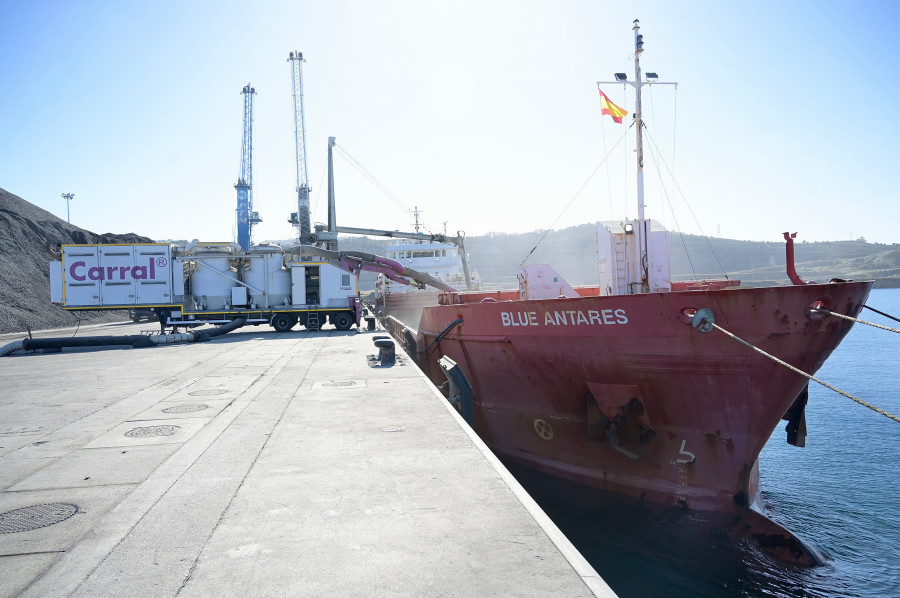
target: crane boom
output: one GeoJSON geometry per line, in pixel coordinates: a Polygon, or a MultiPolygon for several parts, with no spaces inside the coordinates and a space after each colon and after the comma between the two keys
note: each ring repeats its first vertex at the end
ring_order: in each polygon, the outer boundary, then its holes
{"type": "Polygon", "coordinates": [[[316,233],[309,236],[308,241],[301,237],[301,245],[313,244],[324,245],[325,250],[337,250],[337,233],[345,233],[363,235],[371,235],[418,240],[419,241],[449,243],[457,246],[465,275],[467,290],[471,290],[471,282],[464,243],[464,232],[459,230],[456,237],[438,234],[423,234],[418,231],[418,211],[416,211],[416,233],[341,226],[336,225],[336,216],[334,186],[333,159],[332,149],[336,145],[334,136],[328,138],[328,224],[326,229],[323,225],[316,224],[316,233]]]}
{"type": "Polygon", "coordinates": [[[257,92],[248,84],[241,90],[244,97],[244,113],[240,176],[236,185],[237,195],[236,219],[237,225],[237,241],[243,250],[248,250],[251,243],[251,226],[260,220],[252,211],[252,122],[253,96],[257,92]]]}
{"type": "Polygon", "coordinates": [[[303,104],[302,64],[305,60],[301,52],[290,52],[288,60],[291,64],[294,111],[294,122],[296,169],[296,187],[298,202],[298,213],[291,215],[290,222],[299,228],[299,237],[301,241],[311,233],[310,220],[310,208],[309,195],[311,190],[308,184],[305,130],[303,104]]]}

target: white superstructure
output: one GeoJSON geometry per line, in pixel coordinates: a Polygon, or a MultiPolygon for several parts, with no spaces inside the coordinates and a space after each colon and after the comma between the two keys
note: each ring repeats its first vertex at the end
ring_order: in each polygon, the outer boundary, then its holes
{"type": "MultiPolygon", "coordinates": [[[[386,248],[387,257],[396,261],[404,266],[429,275],[452,287],[462,290],[467,290],[466,279],[459,247],[451,244],[434,242],[435,243],[410,243],[391,245],[386,248]]],[[[376,284],[384,292],[398,293],[416,291],[414,287],[396,283],[380,275],[376,284]]],[[[477,272],[470,272],[471,282],[470,286],[472,290],[480,289],[481,282],[477,272]]]]}

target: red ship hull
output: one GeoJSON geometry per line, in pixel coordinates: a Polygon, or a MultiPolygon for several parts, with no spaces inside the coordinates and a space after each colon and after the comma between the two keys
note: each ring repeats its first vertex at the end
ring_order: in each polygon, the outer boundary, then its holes
{"type": "Polygon", "coordinates": [[[609,490],[695,510],[724,510],[753,505],[759,496],[756,462],[761,449],[809,380],[715,329],[705,333],[692,326],[692,314],[703,307],[712,310],[716,325],[805,372],[814,374],[851,328],[852,322],[811,311],[814,306],[856,317],[871,290],[872,282],[838,282],[827,284],[537,300],[511,300],[516,292],[443,294],[440,305],[425,308],[415,334],[414,347],[395,325],[394,334],[438,386],[446,380],[437,360],[446,355],[458,364],[474,391],[472,426],[496,453],[550,473],[609,490]]]}
{"type": "Polygon", "coordinates": [[[414,327],[420,321],[423,310],[427,307],[437,306],[441,292],[425,290],[400,293],[386,293],[382,295],[377,295],[375,301],[375,313],[380,316],[389,315],[406,324],[414,327]]]}

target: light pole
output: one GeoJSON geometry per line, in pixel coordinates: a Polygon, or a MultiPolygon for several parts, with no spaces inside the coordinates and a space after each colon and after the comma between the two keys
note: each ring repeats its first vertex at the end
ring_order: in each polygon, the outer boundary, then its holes
{"type": "Polygon", "coordinates": [[[70,193],[65,193],[61,194],[61,197],[67,200],[67,222],[70,223],[70,215],[69,211],[70,201],[74,198],[74,194],[70,193]]]}

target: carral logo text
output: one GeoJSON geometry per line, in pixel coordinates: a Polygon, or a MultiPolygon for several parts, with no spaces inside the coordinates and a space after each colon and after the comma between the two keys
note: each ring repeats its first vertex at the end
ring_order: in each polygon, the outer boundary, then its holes
{"type": "Polygon", "coordinates": [[[167,263],[166,258],[149,258],[147,266],[110,266],[102,267],[96,266],[88,268],[84,261],[77,261],[71,264],[68,271],[72,280],[76,281],[95,280],[149,280],[156,279],[156,266],[164,267],[167,263]]]}

